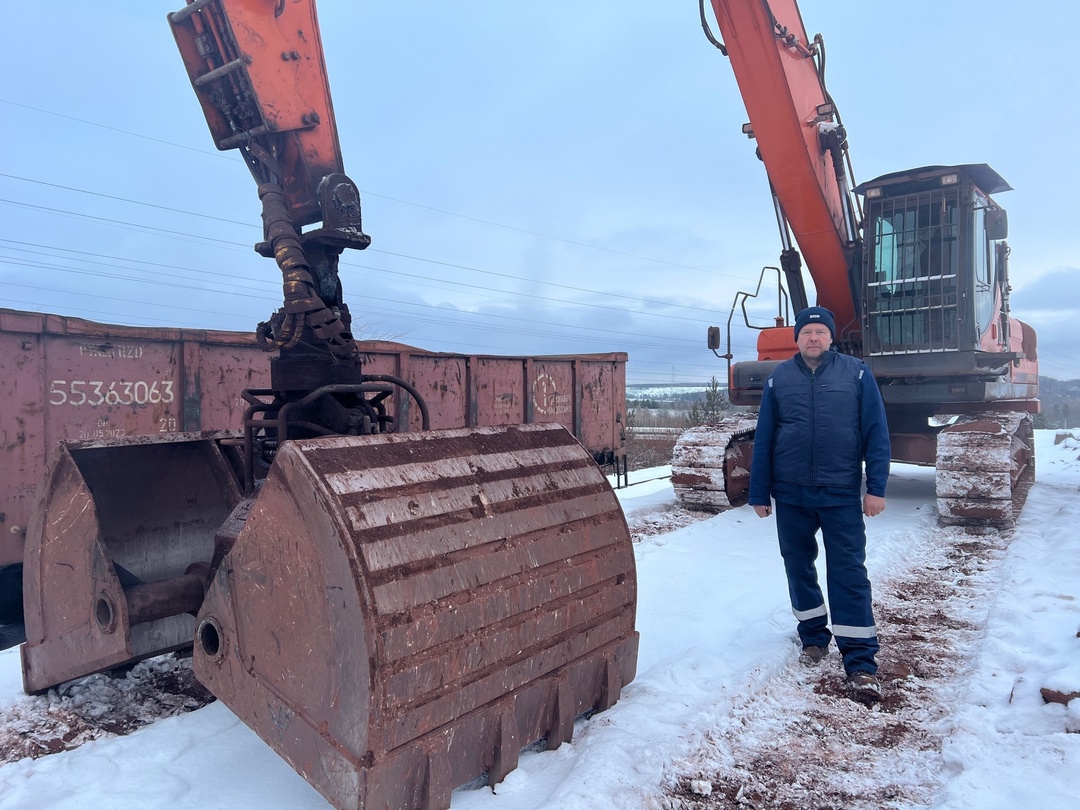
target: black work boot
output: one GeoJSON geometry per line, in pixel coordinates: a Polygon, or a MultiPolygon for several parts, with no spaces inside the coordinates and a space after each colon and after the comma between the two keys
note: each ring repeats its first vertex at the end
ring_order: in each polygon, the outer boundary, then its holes
{"type": "Polygon", "coordinates": [[[815,666],[819,664],[828,653],[828,648],[819,646],[810,645],[804,646],[798,660],[805,666],[815,666]]]}
{"type": "Polygon", "coordinates": [[[880,701],[882,697],[882,690],[878,680],[874,674],[862,671],[850,674],[846,682],[850,695],[854,700],[868,705],[880,701]]]}

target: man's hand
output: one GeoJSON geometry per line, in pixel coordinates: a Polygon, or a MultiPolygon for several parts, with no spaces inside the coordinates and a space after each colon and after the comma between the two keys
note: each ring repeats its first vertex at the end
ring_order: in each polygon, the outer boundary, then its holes
{"type": "Polygon", "coordinates": [[[753,507],[755,512],[759,518],[764,518],[770,516],[772,511],[772,507],[768,505],[754,505],[753,507]]]}
{"type": "Polygon", "coordinates": [[[863,502],[863,511],[865,516],[870,517],[874,517],[880,514],[885,510],[886,502],[885,498],[869,494],[865,494],[863,502]]]}

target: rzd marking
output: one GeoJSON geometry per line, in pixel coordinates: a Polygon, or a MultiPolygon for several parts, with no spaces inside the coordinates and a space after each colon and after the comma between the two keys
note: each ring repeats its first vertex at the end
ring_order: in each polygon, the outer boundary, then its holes
{"type": "Polygon", "coordinates": [[[543,373],[538,375],[532,386],[535,408],[538,413],[548,415],[556,415],[570,412],[568,397],[558,392],[555,378],[551,374],[543,373]]]}
{"type": "Polygon", "coordinates": [[[105,343],[107,344],[79,344],[79,355],[84,356],[118,359],[138,359],[142,357],[144,352],[143,347],[138,345],[116,345],[105,343]]]}

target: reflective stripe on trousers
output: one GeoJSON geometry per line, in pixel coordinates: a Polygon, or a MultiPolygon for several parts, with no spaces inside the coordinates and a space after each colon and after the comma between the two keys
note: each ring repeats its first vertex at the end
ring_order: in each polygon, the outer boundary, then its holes
{"type": "Polygon", "coordinates": [[[872,608],[872,591],[865,567],[865,531],[861,509],[858,505],[831,507],[804,507],[777,501],[775,510],[779,543],[784,562],[793,612],[799,620],[799,634],[804,646],[827,646],[834,634],[848,674],[857,671],[876,672],[875,654],[878,648],[872,608]],[[819,584],[815,564],[819,548],[816,535],[820,528],[826,557],[828,591],[830,596],[828,610],[819,584]],[[828,626],[830,612],[834,623],[830,634],[828,626]]]}

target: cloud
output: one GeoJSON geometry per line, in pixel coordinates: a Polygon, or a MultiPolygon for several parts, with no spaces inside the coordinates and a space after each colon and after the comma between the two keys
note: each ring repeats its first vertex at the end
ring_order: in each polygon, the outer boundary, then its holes
{"type": "Polygon", "coordinates": [[[1060,317],[1077,318],[1080,314],[1080,268],[1063,267],[1051,270],[1028,283],[1014,289],[1011,298],[1012,311],[1023,320],[1037,316],[1052,318],[1060,317]]]}
{"type": "Polygon", "coordinates": [[[1038,337],[1040,374],[1059,379],[1080,379],[1080,359],[1075,348],[1080,325],[1080,268],[1061,267],[1044,274],[1013,292],[1011,299],[1011,314],[1035,329],[1038,337]]]}

